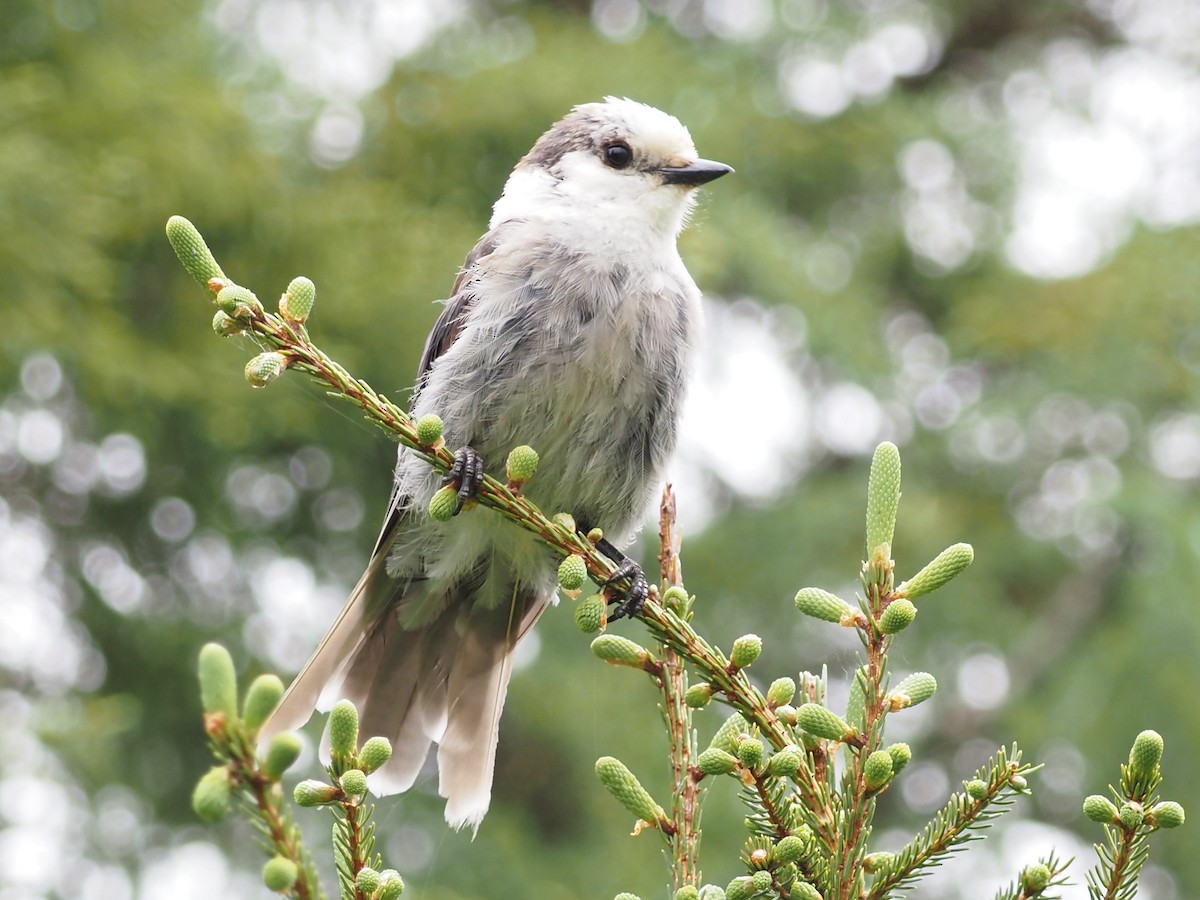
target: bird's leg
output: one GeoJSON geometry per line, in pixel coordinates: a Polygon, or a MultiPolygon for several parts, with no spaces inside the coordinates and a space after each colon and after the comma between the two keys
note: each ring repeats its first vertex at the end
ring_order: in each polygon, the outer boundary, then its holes
{"type": "Polygon", "coordinates": [[[603,588],[625,578],[630,579],[630,586],[625,592],[623,598],[619,595],[609,602],[619,602],[616,608],[607,620],[612,621],[625,617],[633,617],[639,614],[649,594],[649,586],[644,572],[638,563],[631,559],[607,540],[602,538],[594,543],[598,551],[617,564],[617,570],[607,579],[599,584],[603,588]]]}
{"type": "Polygon", "coordinates": [[[443,480],[443,485],[453,484],[457,490],[457,503],[454,515],[457,515],[468,501],[476,498],[482,485],[484,474],[483,460],[471,446],[464,446],[455,452],[455,460],[448,474],[443,480]]]}

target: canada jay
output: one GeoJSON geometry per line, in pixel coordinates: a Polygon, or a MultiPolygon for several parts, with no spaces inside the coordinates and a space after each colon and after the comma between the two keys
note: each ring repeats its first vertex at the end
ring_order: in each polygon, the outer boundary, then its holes
{"type": "MultiPolygon", "coordinates": [[[[634,581],[615,614],[635,614],[645,596],[645,578],[616,548],[632,537],[675,444],[681,402],[701,319],[700,294],[678,255],[676,240],[694,203],[696,187],[732,171],[724,164],[698,158],[689,133],[675,117],[628,99],[611,99],[578,106],[542,136],[515,168],[494,208],[489,230],[469,254],[423,350],[411,414],[439,414],[449,447],[460,447],[451,479],[466,500],[482,476],[482,461],[501,465],[511,447],[526,443],[537,449],[542,463],[524,493],[546,513],[570,512],[581,530],[602,528],[607,552],[634,581]]],[[[427,464],[401,448],[387,518],[369,564],[339,616],[262,731],[262,739],[305,722],[314,709],[347,697],[360,708],[362,734],[389,737],[394,755],[370,780],[377,794],[411,788],[434,741],[438,744],[439,787],[451,826],[479,825],[489,806],[499,719],[511,673],[513,650],[556,596],[556,558],[539,540],[482,506],[443,524],[427,515],[428,500],[443,482],[427,464]]]]}

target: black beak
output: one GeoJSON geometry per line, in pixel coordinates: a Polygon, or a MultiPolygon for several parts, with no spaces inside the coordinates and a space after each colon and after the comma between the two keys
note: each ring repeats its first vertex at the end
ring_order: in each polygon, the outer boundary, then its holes
{"type": "Polygon", "coordinates": [[[671,167],[664,167],[660,169],[664,183],[696,186],[710,182],[724,175],[734,171],[732,167],[719,162],[703,159],[699,159],[685,166],[671,167]]]}

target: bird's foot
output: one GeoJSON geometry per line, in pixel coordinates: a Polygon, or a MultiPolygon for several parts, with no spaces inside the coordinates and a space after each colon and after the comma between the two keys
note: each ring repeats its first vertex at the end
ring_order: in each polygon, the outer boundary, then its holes
{"type": "Polygon", "coordinates": [[[640,613],[649,595],[649,585],[641,566],[603,538],[594,544],[599,551],[617,564],[617,568],[611,576],[600,583],[600,587],[608,587],[621,580],[628,579],[631,586],[621,594],[612,597],[610,602],[618,602],[617,608],[607,617],[610,622],[625,617],[633,618],[640,613]]]}
{"type": "Polygon", "coordinates": [[[483,483],[484,473],[484,464],[482,459],[474,449],[468,446],[464,446],[455,452],[455,460],[448,474],[443,480],[443,485],[455,485],[457,492],[457,503],[454,515],[459,514],[467,502],[475,500],[483,483]]]}

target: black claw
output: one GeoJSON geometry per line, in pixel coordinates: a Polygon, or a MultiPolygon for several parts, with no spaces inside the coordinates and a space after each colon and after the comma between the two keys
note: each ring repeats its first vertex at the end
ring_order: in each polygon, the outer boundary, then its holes
{"type": "Polygon", "coordinates": [[[609,542],[603,538],[594,544],[599,551],[617,564],[617,569],[609,578],[599,584],[603,588],[621,580],[628,578],[631,586],[620,596],[613,597],[610,602],[619,602],[615,610],[608,616],[608,620],[612,621],[625,617],[634,617],[640,613],[649,595],[649,585],[641,566],[609,542]]]}
{"type": "Polygon", "coordinates": [[[455,452],[455,460],[448,474],[443,480],[443,485],[455,485],[457,489],[457,503],[454,515],[458,514],[469,500],[475,499],[482,485],[484,476],[484,465],[482,459],[473,448],[466,446],[455,452]]]}

